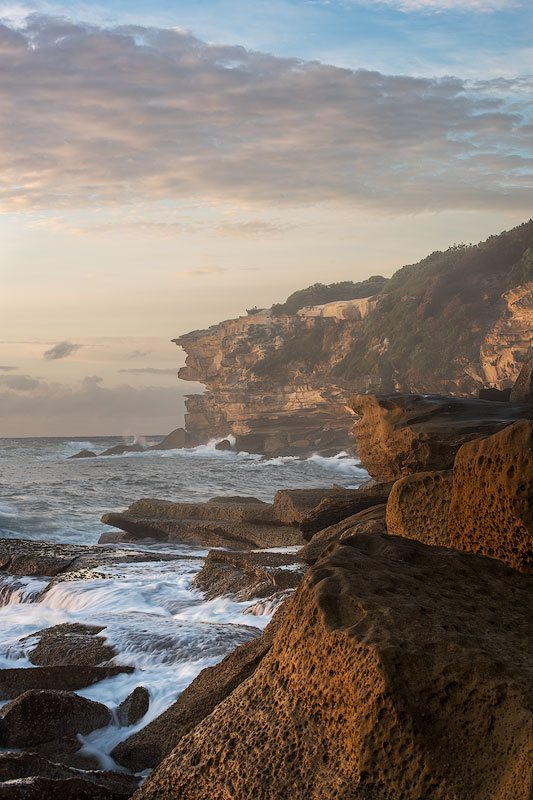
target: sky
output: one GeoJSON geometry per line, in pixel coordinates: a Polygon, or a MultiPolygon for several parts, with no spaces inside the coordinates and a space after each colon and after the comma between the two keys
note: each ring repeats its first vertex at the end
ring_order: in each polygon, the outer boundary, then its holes
{"type": "Polygon", "coordinates": [[[90,436],[164,433],[183,423],[183,396],[201,387],[176,380],[184,356],[170,340],[181,334],[285,299],[293,290],[318,282],[362,279],[376,273],[385,275],[453,243],[478,241],[527,220],[532,214],[533,3],[517,0],[174,0],[94,2],[0,2],[0,436],[41,435],[90,436]]]}

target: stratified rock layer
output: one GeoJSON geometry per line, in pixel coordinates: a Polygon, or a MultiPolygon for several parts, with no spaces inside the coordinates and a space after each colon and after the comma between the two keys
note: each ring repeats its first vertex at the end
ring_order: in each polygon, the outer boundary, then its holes
{"type": "Polygon", "coordinates": [[[490,435],[519,419],[533,419],[533,405],[498,403],[471,398],[447,397],[432,395],[393,394],[389,395],[356,395],[351,402],[352,409],[362,417],[355,425],[355,433],[359,455],[364,466],[373,477],[382,481],[389,481],[415,472],[452,469],[457,450],[465,443],[485,435],[490,435]]]}
{"type": "Polygon", "coordinates": [[[136,800],[228,800],[283,800],[288,797],[309,799],[456,800],[529,800],[531,790],[530,765],[531,688],[533,684],[533,659],[526,647],[530,631],[532,580],[493,559],[431,547],[398,537],[362,533],[338,546],[314,566],[290,602],[271,649],[254,673],[184,738],[135,795],[136,800]]]}
{"type": "Polygon", "coordinates": [[[523,420],[488,438],[477,440],[463,446],[459,451],[455,461],[449,518],[450,543],[452,547],[481,553],[501,560],[517,569],[525,571],[533,569],[533,422],[523,420]]]}

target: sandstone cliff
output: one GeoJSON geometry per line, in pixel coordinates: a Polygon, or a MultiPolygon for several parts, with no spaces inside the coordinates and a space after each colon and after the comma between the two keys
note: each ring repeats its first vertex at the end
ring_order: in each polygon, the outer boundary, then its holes
{"type": "Polygon", "coordinates": [[[354,413],[346,403],[353,393],[402,391],[468,395],[485,386],[508,387],[514,382],[533,344],[533,219],[529,222],[475,246],[455,246],[444,252],[435,252],[419,263],[399,269],[390,280],[375,276],[359,284],[316,285],[291,296],[286,303],[264,310],[251,309],[248,315],[180,336],[174,341],[187,352],[186,366],[180,370],[180,378],[205,383],[207,393],[188,397],[186,429],[194,441],[203,442],[214,436],[235,435],[238,448],[270,454],[334,453],[350,445],[354,413]]]}

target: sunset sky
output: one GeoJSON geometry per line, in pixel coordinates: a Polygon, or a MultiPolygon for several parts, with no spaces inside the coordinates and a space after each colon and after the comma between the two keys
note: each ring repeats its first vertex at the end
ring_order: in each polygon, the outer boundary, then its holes
{"type": "Polygon", "coordinates": [[[533,3],[519,0],[210,0],[92,3],[0,2],[0,436],[164,433],[182,423],[182,395],[198,387],[176,381],[182,356],[170,338],[242,313],[247,306],[266,306],[309,284],[383,275],[456,242],[476,242],[532,217],[533,3]]]}

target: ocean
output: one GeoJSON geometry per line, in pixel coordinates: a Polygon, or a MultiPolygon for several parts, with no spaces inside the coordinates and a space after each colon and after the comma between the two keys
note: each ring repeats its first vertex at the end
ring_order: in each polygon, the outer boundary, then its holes
{"type": "MultiPolygon", "coordinates": [[[[77,692],[81,695],[105,703],[113,710],[138,685],[150,689],[150,709],[138,724],[126,730],[116,722],[79,739],[84,752],[96,756],[103,768],[117,768],[108,754],[115,745],[164,711],[204,667],[214,664],[239,644],[257,635],[270,619],[268,603],[257,610],[253,601],[241,603],[224,598],[208,601],[190,584],[208,550],[164,543],[144,546],[151,551],[178,554],[179,559],[101,567],[79,580],[58,581],[45,594],[40,594],[50,581],[39,578],[2,578],[0,588],[0,668],[32,666],[27,656],[31,644],[20,645],[21,638],[60,623],[73,622],[103,625],[105,638],[118,650],[117,662],[135,667],[133,674],[120,675],[77,692]]],[[[191,449],[137,453],[93,459],[68,460],[82,448],[99,452],[125,441],[120,437],[91,438],[40,438],[0,439],[0,538],[42,540],[50,542],[94,545],[107,527],[99,521],[104,512],[120,510],[142,497],[182,501],[203,501],[218,495],[251,495],[269,502],[279,488],[340,485],[356,487],[369,477],[356,459],[343,452],[332,458],[316,456],[301,460],[295,457],[262,458],[258,455],[217,451],[213,443],[191,449]]],[[[148,437],[146,444],[154,443],[163,437],[148,437]]],[[[142,545],[124,545],[139,550],[142,545]]]]}

